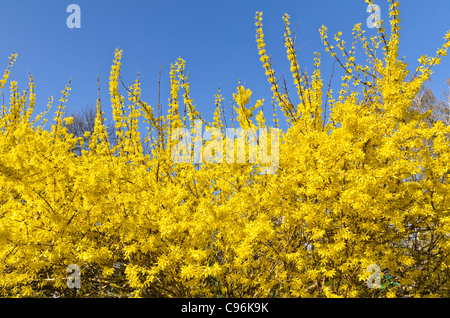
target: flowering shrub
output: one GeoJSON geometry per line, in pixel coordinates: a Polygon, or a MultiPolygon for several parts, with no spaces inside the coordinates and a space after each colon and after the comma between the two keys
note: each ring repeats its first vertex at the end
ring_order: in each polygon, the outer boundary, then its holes
{"type": "MultiPolygon", "coordinates": [[[[350,50],[346,49],[340,33],[335,35],[335,44],[328,38],[326,26],[321,28],[321,36],[326,48],[345,71],[338,99],[329,90],[324,93],[320,57],[316,52],[314,71],[311,76],[300,70],[289,26],[289,16],[285,14],[285,44],[298,100],[294,100],[279,84],[265,47],[261,12],[256,13],[256,37],[259,54],[273,94],[272,107],[282,109],[289,128],[280,137],[278,172],[271,174],[258,173],[262,163],[174,163],[171,156],[175,141],[171,137],[174,129],[183,128],[195,135],[194,121],[201,120],[208,127],[224,129],[223,97],[218,91],[213,123],[205,123],[193,104],[184,60],[178,59],[170,69],[171,88],[167,116],[141,100],[139,78],[127,88],[127,99],[119,92],[122,50],[117,50],[110,74],[110,94],[117,141],[113,144],[109,140],[99,97],[94,131],[89,139],[68,134],[67,127],[72,119],[63,116],[70,87],[64,90],[50,129],[44,129],[48,110],[31,119],[35,103],[34,83],[31,75],[27,91],[19,92],[16,82],[11,81],[9,106],[3,105],[0,121],[0,296],[52,297],[56,292],[63,296],[95,297],[118,296],[157,297],[344,297],[449,296],[450,262],[450,184],[450,127],[438,121],[430,125],[422,120],[426,114],[409,112],[412,101],[450,46],[450,31],[435,57],[423,56],[414,76],[408,79],[407,64],[398,59],[399,21],[398,1],[390,1],[390,36],[380,27],[376,36],[367,40],[359,23],[353,28],[354,41],[350,50]],[[370,289],[365,284],[370,274],[365,268],[375,263],[397,283],[382,289],[370,289]],[[81,269],[81,288],[77,291],[66,286],[67,266],[77,263],[81,269]],[[355,60],[355,46],[360,41],[368,59],[365,66],[355,60]],[[149,144],[149,151],[145,151],[138,125],[139,118],[144,118],[148,128],[144,141],[149,144]],[[323,120],[324,105],[329,105],[331,116],[327,124],[323,120]],[[74,149],[85,140],[89,142],[78,155],[74,149]]],[[[249,105],[250,90],[240,85],[234,97],[238,123],[241,128],[267,128],[263,112],[255,113],[264,100],[249,105]]],[[[0,82],[0,90],[4,90],[16,55],[12,55],[10,63],[0,82]]]]}

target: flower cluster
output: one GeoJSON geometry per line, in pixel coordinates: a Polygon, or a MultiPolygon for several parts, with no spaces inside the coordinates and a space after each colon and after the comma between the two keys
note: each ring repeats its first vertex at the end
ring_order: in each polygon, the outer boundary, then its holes
{"type": "MultiPolygon", "coordinates": [[[[185,61],[180,58],[171,66],[167,115],[162,114],[158,99],[158,110],[141,100],[139,77],[127,89],[128,99],[121,94],[121,50],[116,51],[110,75],[110,100],[116,129],[114,142],[107,133],[99,93],[94,131],[81,154],[73,151],[84,138],[69,133],[67,128],[73,119],[64,115],[70,85],[64,89],[50,129],[45,129],[45,115],[53,105],[51,98],[46,111],[31,119],[35,103],[35,90],[32,75],[26,91],[20,93],[16,82],[11,80],[9,106],[3,105],[0,120],[0,296],[50,297],[56,292],[63,296],[74,296],[75,291],[66,287],[67,265],[78,264],[81,271],[81,287],[77,295],[83,297],[342,297],[449,296],[450,262],[450,182],[450,128],[440,121],[430,124],[424,121],[424,115],[409,111],[412,101],[450,46],[450,32],[434,58],[422,57],[415,75],[409,81],[407,64],[398,59],[400,21],[398,1],[391,1],[391,35],[387,36],[381,26],[376,36],[368,40],[358,24],[353,30],[354,43],[348,52],[339,32],[334,37],[336,44],[331,44],[325,26],[320,31],[325,47],[344,71],[340,95],[335,100],[330,89],[323,95],[320,55],[315,53],[315,70],[311,76],[300,70],[289,25],[289,15],[284,15],[286,52],[299,101],[294,105],[287,91],[283,92],[267,54],[262,27],[262,12],[256,13],[256,40],[261,62],[271,88],[273,106],[283,109],[288,128],[280,139],[278,172],[271,174],[258,173],[256,162],[206,162],[200,165],[173,162],[171,132],[181,128],[195,132],[195,122],[203,120],[190,97],[189,77],[185,73],[185,61]],[[381,290],[367,288],[366,281],[370,274],[365,269],[374,263],[383,270],[381,281],[389,277],[397,283],[381,290]],[[355,51],[359,41],[367,57],[367,65],[358,64],[355,51]],[[142,142],[138,125],[141,117],[148,125],[148,133],[142,142]],[[325,96],[331,108],[329,122],[322,121],[325,96]]],[[[239,84],[234,96],[237,125],[244,129],[266,129],[266,119],[261,109],[254,119],[254,112],[264,104],[263,98],[250,105],[251,90],[239,84]]],[[[219,90],[215,97],[214,120],[207,127],[226,128],[224,98],[219,90]]],[[[6,88],[15,53],[0,82],[0,92],[6,88]]],[[[208,146],[211,140],[203,140],[200,147],[208,146]]]]}

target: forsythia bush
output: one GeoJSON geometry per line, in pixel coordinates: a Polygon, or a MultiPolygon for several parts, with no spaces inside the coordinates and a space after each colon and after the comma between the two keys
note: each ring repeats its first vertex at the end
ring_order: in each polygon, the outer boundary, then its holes
{"type": "MultiPolygon", "coordinates": [[[[175,128],[185,128],[194,135],[194,121],[203,119],[190,98],[190,89],[184,61],[179,58],[170,70],[171,92],[166,116],[141,100],[139,79],[127,87],[128,100],[119,92],[122,51],[117,50],[110,75],[110,93],[117,138],[114,144],[108,139],[99,97],[95,129],[79,155],[73,150],[86,139],[67,133],[72,118],[63,116],[70,86],[64,90],[50,129],[44,129],[48,110],[32,118],[35,101],[34,83],[31,75],[27,91],[20,92],[15,81],[8,82],[11,67],[17,56],[13,55],[0,83],[3,92],[9,83],[10,95],[9,106],[3,105],[0,123],[0,295],[4,297],[117,297],[433,297],[449,297],[450,262],[450,128],[439,121],[431,126],[422,119],[427,115],[409,111],[411,104],[431,72],[450,47],[450,31],[435,57],[423,56],[413,77],[398,56],[400,21],[397,1],[390,1],[390,35],[381,27],[377,35],[367,40],[359,23],[353,28],[354,42],[348,51],[339,33],[334,36],[335,43],[328,38],[326,26],[321,28],[321,36],[326,48],[345,71],[339,96],[335,99],[330,89],[324,91],[319,53],[315,58],[315,69],[311,76],[300,70],[289,26],[289,16],[285,14],[285,44],[298,100],[294,101],[279,82],[266,51],[262,26],[262,13],[256,13],[256,37],[259,54],[273,94],[272,105],[284,112],[289,127],[280,137],[278,170],[272,174],[259,173],[259,163],[174,163],[171,150],[176,142],[170,138],[175,128]],[[81,290],[67,288],[67,266],[75,263],[81,267],[81,290]],[[371,289],[365,284],[371,273],[365,269],[372,264],[380,266],[382,288],[371,289]],[[138,123],[143,118],[148,125],[149,152],[144,150],[138,123]],[[367,57],[367,64],[359,65],[355,58],[355,46],[360,41],[367,57]],[[322,118],[325,104],[330,107],[330,119],[326,124],[322,118]],[[388,284],[388,277],[397,284],[388,284]]],[[[234,97],[238,123],[241,128],[267,128],[263,112],[254,113],[263,103],[263,99],[249,106],[250,90],[240,85],[234,97]]],[[[223,99],[219,91],[213,121],[205,126],[225,130],[223,99]]]]}

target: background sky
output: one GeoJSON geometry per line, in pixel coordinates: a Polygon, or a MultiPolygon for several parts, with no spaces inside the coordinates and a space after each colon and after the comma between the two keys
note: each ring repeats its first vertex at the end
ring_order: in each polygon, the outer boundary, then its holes
{"type": "MultiPolygon", "coordinates": [[[[66,84],[72,79],[70,96],[66,106],[69,113],[95,103],[97,96],[97,75],[100,75],[103,111],[110,117],[108,82],[110,69],[116,48],[123,48],[122,77],[128,85],[140,74],[143,100],[156,107],[158,72],[161,64],[162,75],[161,98],[166,110],[169,93],[169,66],[179,57],[185,58],[190,75],[192,99],[207,120],[211,120],[214,109],[214,96],[220,84],[228,109],[239,80],[253,91],[252,102],[265,97],[264,104],[268,119],[267,125],[271,125],[270,87],[259,59],[255,37],[254,12],[262,10],[265,39],[268,53],[272,55],[276,74],[291,77],[283,43],[283,13],[290,14],[292,28],[299,24],[296,43],[302,68],[311,70],[315,51],[322,53],[324,83],[328,82],[332,61],[320,40],[319,28],[322,24],[328,26],[330,38],[338,31],[342,31],[344,40],[351,42],[351,30],[356,23],[361,23],[368,36],[376,34],[376,29],[367,28],[367,4],[362,0],[335,1],[331,0],[168,0],[44,0],[38,1],[28,0],[2,1],[0,16],[0,72],[7,68],[9,55],[17,51],[18,57],[10,78],[18,81],[20,90],[26,90],[29,72],[34,75],[37,95],[37,112],[43,111],[50,96],[54,97],[55,108],[66,84]],[[66,7],[73,2],[81,7],[81,29],[69,29],[66,24],[67,16],[66,7]]],[[[409,64],[411,72],[418,65],[417,60],[422,54],[433,55],[443,43],[443,37],[450,28],[450,0],[404,0],[399,2],[402,22],[400,53],[409,64]]],[[[446,57],[436,69],[429,86],[439,95],[446,86],[445,79],[450,77],[450,57],[446,57]]],[[[374,0],[381,8],[381,19],[388,21],[388,1],[374,0]]]]}

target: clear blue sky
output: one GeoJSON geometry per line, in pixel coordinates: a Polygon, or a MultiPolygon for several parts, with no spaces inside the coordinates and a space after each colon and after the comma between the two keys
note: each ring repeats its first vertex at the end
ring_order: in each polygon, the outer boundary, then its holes
{"type": "MultiPolygon", "coordinates": [[[[367,4],[362,0],[335,1],[331,0],[220,0],[160,0],[68,0],[17,0],[3,1],[0,11],[0,69],[6,68],[9,54],[18,52],[18,59],[12,71],[11,79],[18,80],[20,89],[26,89],[28,72],[32,73],[35,78],[38,105],[37,110],[42,112],[50,95],[54,96],[56,105],[67,82],[72,79],[71,90],[67,107],[68,111],[95,104],[97,93],[97,75],[100,75],[104,111],[109,114],[108,76],[116,48],[124,49],[122,75],[128,85],[140,71],[143,99],[152,105],[157,104],[157,84],[159,68],[162,64],[162,101],[167,105],[170,64],[180,57],[187,61],[187,69],[191,74],[191,91],[194,102],[206,119],[212,118],[214,96],[220,83],[228,108],[239,79],[254,92],[252,103],[261,98],[266,98],[265,109],[270,110],[270,89],[257,53],[255,38],[254,14],[258,10],[264,13],[264,31],[268,52],[272,54],[277,74],[290,75],[283,44],[283,13],[289,13],[293,29],[299,23],[297,42],[302,67],[312,68],[313,51],[321,52],[324,66],[323,75],[326,82],[331,69],[331,58],[324,50],[318,30],[322,24],[327,26],[331,35],[340,30],[347,41],[351,42],[351,30],[355,23],[361,23],[370,35],[376,33],[376,29],[366,28],[367,4]],[[66,25],[67,14],[66,9],[71,2],[81,6],[81,29],[69,29],[66,25]]],[[[405,56],[412,71],[417,65],[417,59],[423,54],[433,55],[443,42],[443,37],[450,28],[450,0],[402,0],[400,4],[402,23],[400,55],[405,56]]],[[[430,84],[439,95],[445,85],[445,79],[450,77],[450,57],[446,57],[435,70],[430,84]]],[[[375,0],[381,7],[382,19],[388,20],[388,4],[386,0],[375,0]]]]}

